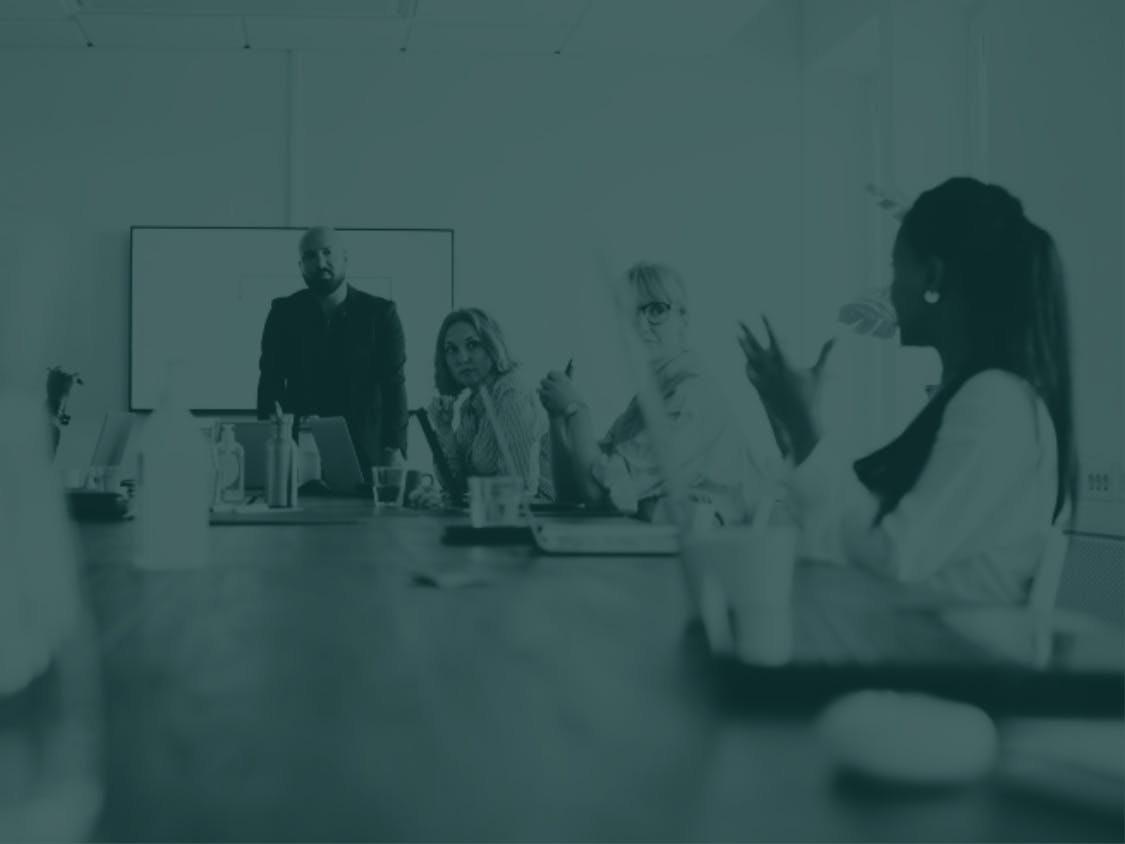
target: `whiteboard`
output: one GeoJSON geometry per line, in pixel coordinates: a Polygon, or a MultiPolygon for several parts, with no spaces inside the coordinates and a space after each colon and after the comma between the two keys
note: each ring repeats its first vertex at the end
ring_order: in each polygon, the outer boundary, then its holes
{"type": "MultiPolygon", "coordinates": [[[[298,244],[305,228],[196,228],[135,226],[131,237],[130,409],[151,411],[160,401],[171,362],[176,363],[185,402],[196,412],[218,414],[255,411],[261,336],[272,299],[305,289],[298,262],[298,244]]],[[[437,329],[453,305],[453,231],[448,229],[336,229],[348,256],[347,282],[358,289],[395,301],[404,330],[406,343],[406,382],[409,407],[424,405],[433,393],[433,351],[437,329]]]]}

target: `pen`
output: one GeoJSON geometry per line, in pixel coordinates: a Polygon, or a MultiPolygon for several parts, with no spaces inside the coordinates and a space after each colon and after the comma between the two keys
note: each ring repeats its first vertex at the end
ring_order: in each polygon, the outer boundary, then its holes
{"type": "Polygon", "coordinates": [[[567,377],[571,377],[573,370],[573,356],[568,361],[564,371],[567,377]]]}

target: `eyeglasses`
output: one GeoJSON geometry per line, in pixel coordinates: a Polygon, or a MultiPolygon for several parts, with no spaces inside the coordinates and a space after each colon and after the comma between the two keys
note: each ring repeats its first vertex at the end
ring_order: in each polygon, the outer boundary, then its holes
{"type": "Polygon", "coordinates": [[[672,305],[666,302],[657,301],[653,301],[637,307],[637,313],[638,317],[643,316],[650,325],[659,325],[665,323],[671,314],[672,310],[672,305]]]}

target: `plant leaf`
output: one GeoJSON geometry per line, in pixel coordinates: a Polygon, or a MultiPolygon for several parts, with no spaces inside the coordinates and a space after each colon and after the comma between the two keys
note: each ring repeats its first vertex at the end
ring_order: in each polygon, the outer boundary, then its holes
{"type": "Polygon", "coordinates": [[[868,335],[882,339],[893,337],[897,329],[897,319],[890,299],[889,290],[882,288],[865,293],[842,306],[838,313],[838,321],[850,327],[855,334],[868,335]]]}

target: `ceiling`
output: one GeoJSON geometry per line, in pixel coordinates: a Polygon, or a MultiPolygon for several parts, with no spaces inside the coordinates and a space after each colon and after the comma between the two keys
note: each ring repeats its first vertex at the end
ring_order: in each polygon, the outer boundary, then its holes
{"type": "Polygon", "coordinates": [[[588,54],[698,56],[720,52],[758,13],[769,0],[0,0],[0,48],[59,47],[189,49],[317,50],[384,52],[516,54],[588,54]]]}

